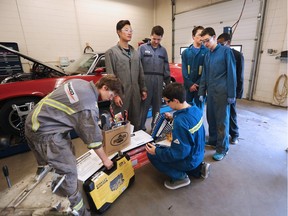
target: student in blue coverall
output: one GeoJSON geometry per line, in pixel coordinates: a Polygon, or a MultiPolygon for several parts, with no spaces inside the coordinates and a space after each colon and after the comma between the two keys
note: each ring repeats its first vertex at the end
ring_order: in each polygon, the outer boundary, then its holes
{"type": "Polygon", "coordinates": [[[204,27],[200,26],[196,26],[192,31],[192,34],[193,44],[183,51],[182,55],[182,74],[186,91],[186,101],[189,103],[194,103],[203,113],[205,101],[199,101],[198,90],[199,85],[202,72],[203,68],[204,58],[205,55],[209,50],[202,44],[201,39],[201,32],[203,31],[204,27]]]}
{"type": "Polygon", "coordinates": [[[171,113],[165,113],[166,118],[173,120],[172,141],[170,147],[161,147],[150,143],[146,144],[147,155],[150,161],[156,169],[170,177],[170,180],[164,182],[164,186],[169,189],[175,189],[189,185],[190,183],[189,175],[196,177],[200,177],[207,178],[209,173],[210,164],[203,162],[204,158],[205,138],[202,113],[196,105],[192,106],[185,101],[186,93],[182,84],[174,82],[168,85],[163,91],[163,96],[165,101],[172,109],[176,110],[173,114],[173,119],[171,113]]]}
{"type": "Polygon", "coordinates": [[[203,44],[210,50],[205,56],[203,72],[201,78],[199,89],[199,99],[203,101],[203,96],[205,96],[207,91],[207,119],[209,127],[209,137],[208,144],[216,147],[216,152],[213,156],[213,159],[218,161],[223,159],[228,152],[229,148],[229,127],[230,105],[235,102],[236,92],[236,74],[235,59],[231,49],[227,47],[217,44],[216,34],[213,28],[209,27],[203,30],[201,34],[203,44]]]}
{"type": "Polygon", "coordinates": [[[160,43],[162,39],[164,33],[164,29],[160,26],[154,26],[151,31],[150,40],[146,43],[141,45],[138,50],[141,60],[144,72],[145,80],[145,84],[147,88],[147,98],[141,102],[141,129],[146,130],[145,125],[149,109],[152,105],[152,114],[153,118],[151,122],[151,128],[153,128],[153,124],[156,113],[159,113],[162,102],[163,80],[166,84],[170,83],[170,72],[167,51],[160,43]]]}
{"type": "MultiPolygon", "coordinates": [[[[241,99],[243,95],[243,91],[244,73],[244,57],[242,53],[234,49],[232,49],[236,62],[236,74],[237,80],[236,93],[236,97],[237,99],[241,99]]],[[[230,120],[229,133],[231,137],[230,143],[232,144],[236,144],[238,143],[239,133],[239,129],[237,121],[236,100],[235,101],[235,102],[230,105],[230,120]]],[[[227,33],[222,33],[224,34],[219,35],[216,42],[224,46],[230,47],[231,40],[231,36],[227,33]]]]}

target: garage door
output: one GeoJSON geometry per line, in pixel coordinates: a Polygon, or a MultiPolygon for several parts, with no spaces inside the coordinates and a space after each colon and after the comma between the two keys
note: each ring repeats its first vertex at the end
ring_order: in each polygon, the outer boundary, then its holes
{"type": "MultiPolygon", "coordinates": [[[[235,0],[204,7],[175,15],[175,31],[174,62],[181,63],[181,56],[180,51],[181,47],[187,47],[192,43],[191,32],[195,25],[196,26],[201,25],[205,27],[213,27],[215,30],[217,35],[223,34],[223,28],[227,26],[232,26],[238,19],[242,10],[244,1],[235,0]]],[[[245,6],[241,19],[234,33],[233,38],[232,45],[242,45],[242,50],[245,60],[244,83],[244,92],[243,97],[247,97],[248,90],[251,80],[251,74],[254,66],[254,62],[257,39],[257,31],[259,24],[259,14],[262,6],[260,0],[247,0],[245,6]]]]}

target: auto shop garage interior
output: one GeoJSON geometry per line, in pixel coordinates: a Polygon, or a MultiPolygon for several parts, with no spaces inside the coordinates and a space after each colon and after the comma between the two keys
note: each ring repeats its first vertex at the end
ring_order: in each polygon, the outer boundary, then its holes
{"type": "MultiPolygon", "coordinates": [[[[69,65],[77,64],[86,52],[92,52],[97,59],[97,69],[93,69],[94,77],[105,72],[104,53],[120,40],[116,32],[116,23],[120,20],[130,20],[133,35],[129,44],[137,49],[144,39],[150,37],[152,26],[161,25],[165,31],[160,45],[166,48],[169,62],[178,68],[171,77],[171,81],[177,81],[177,75],[181,77],[181,52],[193,43],[191,32],[195,26],[213,27],[217,36],[227,31],[234,35],[231,44],[240,49],[244,57],[244,90],[242,99],[237,99],[237,116],[240,135],[238,144],[229,146],[229,152],[222,161],[216,161],[211,158],[215,151],[211,146],[205,146],[205,161],[211,165],[209,175],[207,179],[190,177],[191,185],[175,190],[168,190],[162,183],[168,178],[149,163],[133,168],[135,176],[134,182],[111,203],[108,209],[102,212],[91,212],[92,215],[111,215],[144,216],[148,215],[167,216],[182,216],[186,215],[205,216],[211,215],[220,216],[286,216],[288,212],[287,201],[287,155],[288,151],[287,124],[288,120],[287,111],[287,0],[209,0],[205,1],[189,0],[116,0],[25,0],[0,0],[0,45],[6,46],[17,51],[12,56],[6,55],[7,51],[0,46],[0,128],[0,165],[2,169],[0,176],[0,215],[44,215],[40,209],[54,209],[54,214],[50,212],[45,215],[60,215],[57,211],[64,206],[65,200],[59,205],[51,191],[52,174],[47,176],[16,206],[10,203],[33,181],[37,168],[37,163],[23,136],[23,123],[27,110],[20,118],[20,122],[13,122],[13,114],[17,113],[12,104],[23,105],[30,100],[36,104],[40,99],[26,94],[25,88],[29,89],[35,83],[45,79],[40,77],[46,73],[54,73],[58,76],[70,76],[75,70],[69,71],[69,65]],[[18,88],[8,88],[9,83],[3,83],[4,79],[18,84],[18,88]],[[42,71],[42,75],[29,75],[31,68],[42,71]],[[20,78],[15,75],[19,67],[22,74],[20,78]],[[13,61],[17,60],[19,64],[7,63],[9,59],[13,61]]],[[[71,136],[76,159],[89,151],[86,144],[72,131],[71,136]]],[[[78,182],[87,208],[91,202],[87,194],[82,188],[83,182],[78,182]]],[[[151,115],[149,111],[146,123],[147,133],[151,132],[151,115]]],[[[205,107],[203,119],[207,140],[208,136],[208,126],[205,107]]],[[[164,102],[160,112],[173,112],[164,102]]],[[[42,87],[50,93],[43,82],[42,87]]],[[[110,194],[102,194],[104,198],[110,194]]]]}

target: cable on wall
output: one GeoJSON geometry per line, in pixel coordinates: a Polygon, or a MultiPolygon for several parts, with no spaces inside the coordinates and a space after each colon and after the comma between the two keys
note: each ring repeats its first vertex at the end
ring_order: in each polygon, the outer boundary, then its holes
{"type": "Polygon", "coordinates": [[[237,21],[233,24],[231,28],[233,29],[234,25],[235,27],[232,33],[231,37],[232,37],[240,21],[243,14],[244,9],[246,4],[246,0],[244,0],[244,1],[240,15],[237,21]]]}
{"type": "MultiPolygon", "coordinates": [[[[24,27],[23,25],[21,16],[18,3],[18,0],[15,1],[17,8],[17,9],[19,20],[21,27],[23,35],[23,37],[27,53],[27,55],[29,55],[29,51],[28,49],[27,42],[25,34],[24,27]]],[[[32,67],[30,63],[30,61],[26,61],[22,63],[24,64],[28,64],[29,68],[33,68],[32,67]]]]}
{"type": "Polygon", "coordinates": [[[275,84],[273,92],[273,97],[274,101],[278,103],[278,105],[280,105],[284,103],[287,98],[287,80],[287,75],[285,74],[283,74],[279,76],[275,84]]]}
{"type": "Polygon", "coordinates": [[[78,36],[80,49],[82,46],[82,40],[81,36],[80,27],[78,13],[77,9],[77,5],[76,1],[78,0],[75,0],[73,1],[74,5],[75,16],[76,22],[78,36]]]}

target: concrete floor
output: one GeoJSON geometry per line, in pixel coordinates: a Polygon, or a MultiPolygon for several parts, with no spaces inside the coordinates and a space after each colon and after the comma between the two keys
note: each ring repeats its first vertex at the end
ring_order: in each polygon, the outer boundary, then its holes
{"type": "MultiPolygon", "coordinates": [[[[187,215],[204,216],[287,216],[287,150],[288,146],[287,135],[287,109],[257,102],[242,100],[238,102],[238,118],[240,129],[240,142],[236,145],[230,145],[230,151],[223,161],[218,162],[211,160],[214,150],[206,147],[205,160],[211,164],[211,174],[206,180],[191,178],[191,185],[174,191],[166,189],[163,184],[166,177],[157,171],[149,164],[137,170],[134,184],[119,197],[103,215],[108,216],[148,216],[183,216],[187,215]]],[[[28,152],[5,158],[0,160],[0,166],[8,165],[10,172],[10,177],[13,184],[18,182],[26,176],[34,173],[36,169],[36,163],[31,152],[28,152]]],[[[77,157],[87,150],[79,139],[75,139],[77,157]]],[[[6,181],[1,173],[0,178],[0,192],[7,188],[6,181]]]]}

